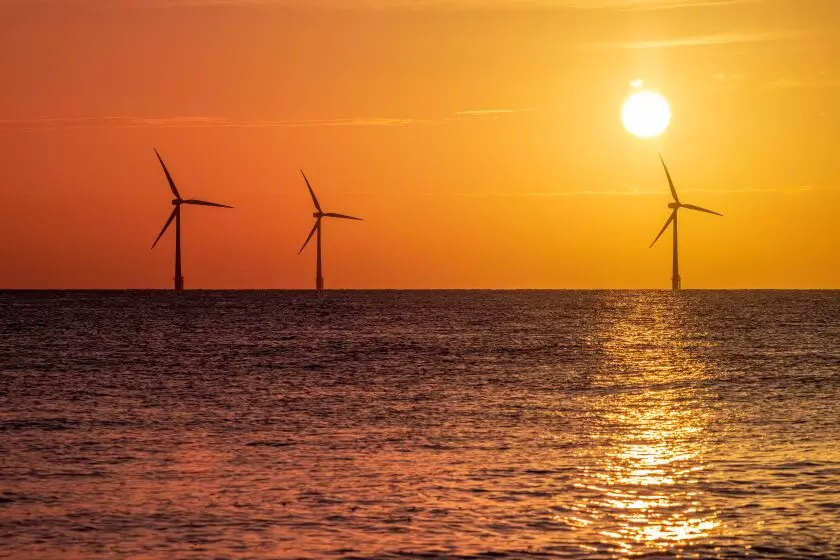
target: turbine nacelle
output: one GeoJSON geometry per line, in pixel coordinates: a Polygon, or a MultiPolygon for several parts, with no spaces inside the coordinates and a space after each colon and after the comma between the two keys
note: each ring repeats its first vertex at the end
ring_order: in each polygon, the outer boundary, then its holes
{"type": "Polygon", "coordinates": [[[314,214],[313,212],[313,217],[317,219],[323,218],[324,214],[320,212],[315,212],[314,214]]]}
{"type": "MultiPolygon", "coordinates": [[[[170,215],[152,246],[153,249],[176,217],[180,217],[180,205],[194,205],[227,208],[233,208],[230,206],[217,203],[194,199],[183,199],[180,194],[171,175],[157,150],[154,151],[164,172],[171,191],[174,197],[171,201],[172,206],[174,207],[170,215]]],[[[180,265],[178,263],[176,273],[176,289],[179,289],[180,276],[179,275],[180,265]]],[[[176,257],[179,261],[179,248],[176,257]]],[[[180,243],[176,241],[176,244],[180,243]]]]}
{"type": "Polygon", "coordinates": [[[668,204],[668,208],[672,209],[676,209],[681,207],[682,205],[679,203],[673,202],[668,204]]]}

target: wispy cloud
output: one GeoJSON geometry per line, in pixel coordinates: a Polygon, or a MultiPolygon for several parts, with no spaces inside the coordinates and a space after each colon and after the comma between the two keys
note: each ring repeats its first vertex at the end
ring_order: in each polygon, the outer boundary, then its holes
{"type": "Polygon", "coordinates": [[[800,185],[799,185],[798,186],[761,188],[712,189],[701,189],[703,188],[679,190],[680,192],[691,193],[724,194],[755,193],[792,195],[813,192],[833,192],[840,191],[840,187],[800,185]]]}
{"type": "Polygon", "coordinates": [[[779,78],[781,79],[774,80],[768,83],[767,87],[774,89],[787,89],[804,87],[803,82],[794,79],[786,78],[779,78]]]}
{"type": "Polygon", "coordinates": [[[534,112],[537,109],[529,108],[524,109],[492,109],[470,110],[456,112],[455,115],[461,117],[490,118],[497,118],[504,115],[508,115],[518,113],[534,112]]]}
{"type": "Polygon", "coordinates": [[[822,73],[817,77],[808,79],[792,78],[782,78],[768,82],[766,86],[772,89],[787,89],[810,88],[824,88],[831,89],[840,88],[840,78],[827,75],[826,73],[822,73]]]}
{"type": "Polygon", "coordinates": [[[536,109],[493,109],[491,110],[470,110],[458,112],[453,116],[435,119],[380,117],[360,117],[316,120],[240,120],[217,117],[191,116],[156,117],[87,117],[73,118],[51,117],[28,119],[16,119],[0,120],[0,129],[31,130],[44,130],[86,128],[293,128],[320,127],[401,127],[410,125],[443,123],[455,121],[488,118],[497,118],[501,116],[534,111],[536,109]]]}
{"type": "Polygon", "coordinates": [[[719,72],[712,76],[713,80],[719,83],[724,84],[738,84],[743,83],[746,79],[746,75],[739,73],[731,73],[719,72]]]}
{"type": "Polygon", "coordinates": [[[775,32],[753,32],[718,34],[699,35],[640,41],[598,43],[590,46],[601,49],[654,49],[688,47],[738,44],[757,43],[788,40],[805,37],[809,33],[802,31],[779,31],[775,32]]]}
{"type": "Polygon", "coordinates": [[[82,5],[112,8],[117,7],[165,7],[240,6],[276,6],[303,9],[378,10],[466,10],[531,9],[562,9],[585,10],[607,9],[622,10],[654,10],[709,7],[761,2],[766,0],[0,0],[0,6],[41,5],[66,6],[82,5]]]}
{"type": "MultiPolygon", "coordinates": [[[[469,192],[452,191],[424,192],[416,193],[420,197],[486,198],[532,198],[591,197],[668,197],[667,190],[651,188],[639,189],[634,188],[627,190],[620,189],[594,190],[546,191],[528,191],[524,192],[510,191],[469,192]]],[[[698,189],[681,189],[680,194],[702,193],[707,194],[746,194],[750,193],[765,194],[781,194],[792,195],[820,191],[840,191],[840,187],[817,187],[803,185],[803,186],[771,188],[698,189]]]]}
{"type": "Polygon", "coordinates": [[[212,117],[179,117],[101,117],[59,118],[49,117],[32,119],[0,120],[0,129],[55,129],[101,127],[106,128],[206,128],[217,127],[226,128],[316,127],[365,126],[403,126],[421,121],[410,119],[388,118],[354,118],[323,120],[236,120],[212,117]]]}
{"type": "Polygon", "coordinates": [[[627,2],[629,5],[623,8],[626,11],[642,11],[665,10],[673,10],[685,8],[714,7],[720,7],[741,4],[755,4],[765,0],[660,0],[648,0],[650,1],[627,2]]]}
{"type": "Polygon", "coordinates": [[[765,0],[167,0],[171,4],[186,4],[190,5],[213,4],[241,5],[248,4],[275,4],[299,7],[307,6],[312,7],[348,9],[399,9],[422,10],[446,10],[479,9],[486,10],[520,8],[525,9],[574,9],[583,10],[604,9],[637,10],[676,9],[682,8],[724,6],[728,5],[760,2],[765,0]]]}

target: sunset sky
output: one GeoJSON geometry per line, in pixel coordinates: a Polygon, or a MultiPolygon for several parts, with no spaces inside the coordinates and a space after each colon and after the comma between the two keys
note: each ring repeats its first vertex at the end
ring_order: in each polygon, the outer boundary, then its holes
{"type": "Polygon", "coordinates": [[[183,195],[233,205],[236,209],[184,208],[184,275],[187,288],[311,288],[314,282],[314,246],[296,255],[312,224],[312,205],[298,169],[305,170],[325,210],[363,217],[365,222],[333,221],[324,224],[324,277],[328,288],[669,288],[671,236],[647,248],[667,218],[670,195],[656,152],[664,154],[683,201],[720,211],[725,218],[690,212],[679,215],[683,288],[840,288],[840,4],[827,0],[0,0],[0,288],[170,288],[174,238],[171,231],[152,252],[150,247],[171,210],[171,195],[152,149],[159,149],[183,195]],[[657,140],[640,140],[623,129],[619,113],[635,79],[666,96],[674,113],[670,128],[657,140]]]}

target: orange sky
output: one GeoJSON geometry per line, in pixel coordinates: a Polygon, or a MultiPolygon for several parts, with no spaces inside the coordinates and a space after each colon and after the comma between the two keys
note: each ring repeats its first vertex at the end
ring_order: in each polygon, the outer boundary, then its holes
{"type": "Polygon", "coordinates": [[[236,210],[190,207],[184,210],[184,274],[187,288],[310,288],[314,281],[314,250],[296,255],[311,225],[311,204],[297,168],[307,171],[325,210],[361,216],[366,222],[335,221],[324,224],[325,285],[334,288],[661,288],[670,287],[670,237],[647,249],[668,215],[669,191],[655,152],[665,155],[683,201],[721,211],[726,217],[681,213],[681,269],[684,288],[840,288],[840,156],[840,7],[835,0],[447,0],[0,0],[0,186],[0,288],[170,288],[174,237],[170,232],[153,252],[149,248],[171,209],[171,196],[152,149],[160,150],[184,196],[232,204],[236,210]],[[639,140],[623,130],[618,112],[634,78],[667,96],[674,112],[671,127],[659,140],[639,140]]]}

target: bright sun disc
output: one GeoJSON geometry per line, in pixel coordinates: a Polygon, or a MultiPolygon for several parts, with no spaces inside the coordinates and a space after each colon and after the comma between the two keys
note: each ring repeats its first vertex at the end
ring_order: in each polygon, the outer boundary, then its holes
{"type": "Polygon", "coordinates": [[[668,128],[671,118],[671,110],[668,102],[661,94],[651,91],[643,91],[631,95],[624,104],[622,111],[622,121],[626,129],[637,137],[644,138],[652,138],[660,135],[668,128]]]}

